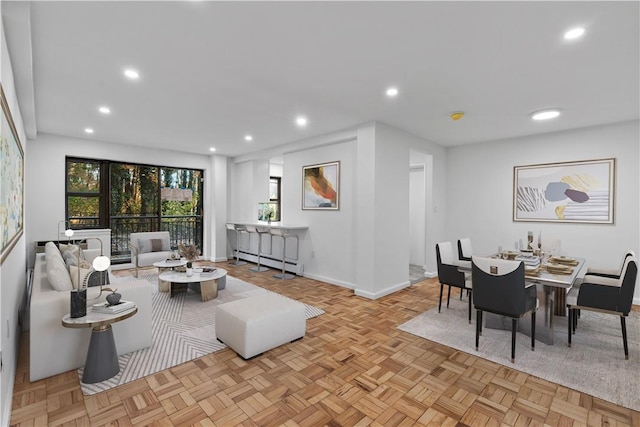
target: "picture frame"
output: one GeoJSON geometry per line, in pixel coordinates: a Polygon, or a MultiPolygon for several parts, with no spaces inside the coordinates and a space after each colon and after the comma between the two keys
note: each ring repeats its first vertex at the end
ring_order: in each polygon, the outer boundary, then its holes
{"type": "Polygon", "coordinates": [[[303,167],[302,176],[303,180],[302,185],[302,210],[339,210],[340,190],[340,161],[304,166],[303,167]]]}
{"type": "Polygon", "coordinates": [[[540,164],[514,167],[513,172],[513,221],[614,224],[615,188],[615,158],[602,159],[540,164]]]}
{"type": "Polygon", "coordinates": [[[0,84],[0,101],[2,113],[0,120],[0,221],[2,231],[0,235],[0,265],[5,260],[23,234],[24,226],[24,154],[2,86],[0,84]]]}

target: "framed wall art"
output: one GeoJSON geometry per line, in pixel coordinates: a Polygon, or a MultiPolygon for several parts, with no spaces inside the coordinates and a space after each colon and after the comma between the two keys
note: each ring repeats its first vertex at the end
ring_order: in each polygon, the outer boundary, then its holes
{"type": "Polygon", "coordinates": [[[339,189],[340,161],[327,163],[307,166],[303,166],[303,181],[302,186],[303,190],[302,199],[302,209],[329,210],[339,210],[339,189]]]}
{"type": "Polygon", "coordinates": [[[0,100],[2,112],[0,123],[0,219],[1,226],[0,245],[1,250],[0,263],[2,263],[18,241],[23,232],[24,210],[23,202],[24,190],[24,155],[3,89],[0,85],[0,100]]]}
{"type": "Polygon", "coordinates": [[[542,164],[514,167],[513,200],[513,221],[534,221],[576,223],[599,223],[614,224],[615,180],[615,158],[542,164]]]}

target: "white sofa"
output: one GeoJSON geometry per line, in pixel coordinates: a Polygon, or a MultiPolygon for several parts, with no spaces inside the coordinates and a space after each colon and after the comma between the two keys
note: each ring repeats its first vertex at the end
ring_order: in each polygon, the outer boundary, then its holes
{"type": "Polygon", "coordinates": [[[135,267],[135,275],[138,276],[138,269],[141,267],[151,267],[153,263],[163,261],[171,257],[170,236],[168,231],[158,231],[156,232],[147,232],[131,233],[129,239],[129,246],[131,249],[131,260],[135,267]]]}
{"type": "MultiPolygon", "coordinates": [[[[30,381],[34,381],[78,368],[84,365],[91,334],[90,328],[76,329],[62,327],[61,320],[70,310],[70,291],[57,291],[52,288],[47,278],[45,254],[40,252],[36,257],[30,306],[30,381]]],[[[126,320],[113,324],[113,331],[118,355],[124,354],[148,347],[152,344],[151,328],[152,324],[151,313],[152,286],[147,280],[121,281],[110,277],[110,288],[118,290],[124,300],[134,301],[138,307],[137,314],[126,320]]],[[[99,287],[90,287],[88,291],[88,304],[96,303],[104,300],[108,292],[103,293],[101,300],[90,301],[99,294],[99,287]]]]}

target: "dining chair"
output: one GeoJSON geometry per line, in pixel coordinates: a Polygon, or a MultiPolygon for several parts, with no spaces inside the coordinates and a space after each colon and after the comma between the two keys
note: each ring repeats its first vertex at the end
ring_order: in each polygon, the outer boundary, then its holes
{"type": "MultiPolygon", "coordinates": [[[[470,238],[462,238],[457,241],[458,253],[458,259],[462,261],[471,261],[472,251],[471,241],[470,238]]],[[[463,293],[460,291],[460,300],[462,300],[463,293]]]]}
{"type": "Polygon", "coordinates": [[[625,359],[629,359],[626,325],[626,318],[631,310],[637,275],[637,259],[633,256],[626,256],[619,278],[593,275],[586,276],[580,286],[572,288],[567,295],[566,302],[568,310],[568,346],[571,347],[572,334],[575,334],[577,321],[577,310],[590,310],[620,316],[625,359]]]}
{"type": "Polygon", "coordinates": [[[457,241],[458,249],[458,259],[466,261],[471,261],[472,251],[472,247],[470,238],[462,238],[457,241]]]}
{"type": "Polygon", "coordinates": [[[594,276],[614,278],[616,279],[620,277],[624,268],[625,262],[628,257],[635,257],[635,253],[631,250],[627,250],[623,258],[621,265],[617,268],[612,269],[610,268],[599,268],[589,267],[586,271],[585,276],[594,276]]]}
{"type": "Polygon", "coordinates": [[[465,290],[468,290],[469,308],[469,313],[468,315],[469,323],[471,323],[471,317],[472,309],[471,307],[473,294],[471,281],[467,275],[459,270],[459,265],[457,265],[454,256],[453,247],[451,242],[447,242],[436,243],[437,268],[440,285],[440,291],[438,311],[441,311],[443,289],[445,285],[448,286],[447,303],[447,308],[449,307],[451,290],[451,286],[459,288],[461,293],[465,290]]]}
{"type": "Polygon", "coordinates": [[[479,350],[479,337],[482,331],[482,319],[484,311],[512,318],[512,330],[511,361],[515,363],[515,355],[516,333],[519,319],[530,312],[531,316],[531,350],[535,351],[535,325],[538,302],[535,284],[526,285],[524,263],[520,261],[514,261],[472,256],[472,281],[474,293],[473,300],[477,314],[476,329],[476,350],[479,350]]]}
{"type": "MultiPolygon", "coordinates": [[[[572,286],[575,288],[579,288],[582,282],[590,280],[591,276],[600,277],[606,277],[610,278],[617,279],[621,276],[627,257],[635,257],[635,253],[631,250],[627,250],[622,260],[621,265],[617,268],[599,268],[589,267],[585,273],[585,277],[572,286]]],[[[577,326],[577,322],[580,315],[580,310],[577,308],[575,314],[572,318],[573,324],[573,329],[575,330],[577,326]]]]}

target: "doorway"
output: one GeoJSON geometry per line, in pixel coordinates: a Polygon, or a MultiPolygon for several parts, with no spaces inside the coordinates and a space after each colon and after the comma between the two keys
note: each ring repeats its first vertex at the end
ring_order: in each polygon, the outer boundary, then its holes
{"type": "Polygon", "coordinates": [[[425,213],[426,209],[425,164],[416,164],[410,166],[409,210],[410,216],[410,257],[409,261],[410,267],[410,281],[413,283],[416,278],[420,277],[424,280],[424,274],[426,251],[426,217],[425,213]]]}

